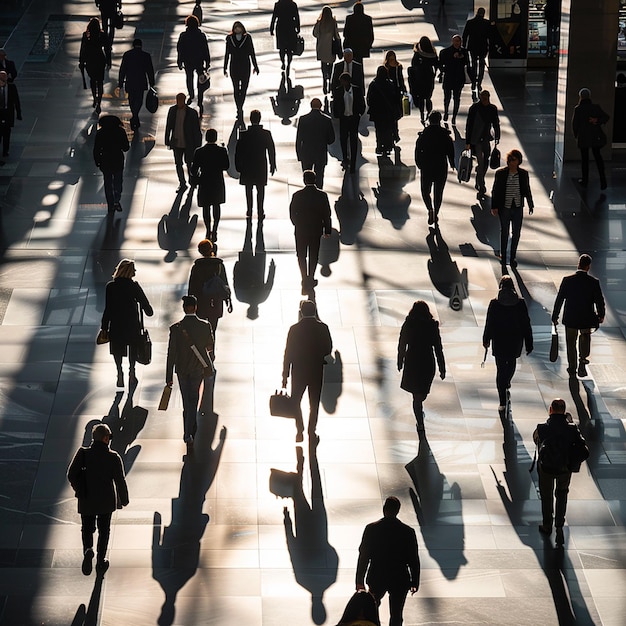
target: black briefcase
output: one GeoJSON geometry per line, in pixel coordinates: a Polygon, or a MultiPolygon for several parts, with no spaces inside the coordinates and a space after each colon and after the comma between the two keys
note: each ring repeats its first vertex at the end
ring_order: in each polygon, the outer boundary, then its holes
{"type": "Polygon", "coordinates": [[[294,403],[292,399],[285,390],[276,390],[275,393],[270,396],[269,406],[271,415],[276,416],[290,418],[294,418],[295,416],[294,403]]]}
{"type": "Polygon", "coordinates": [[[559,342],[556,324],[553,324],[552,328],[551,339],[551,345],[550,349],[549,358],[550,362],[556,362],[558,358],[559,352],[559,342]]]}

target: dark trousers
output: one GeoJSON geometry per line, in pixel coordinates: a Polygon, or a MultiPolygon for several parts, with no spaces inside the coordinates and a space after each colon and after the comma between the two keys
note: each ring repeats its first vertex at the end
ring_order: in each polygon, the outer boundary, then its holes
{"type": "Polygon", "coordinates": [[[108,209],[113,211],[114,204],[120,202],[123,186],[123,169],[115,172],[103,172],[104,186],[105,196],[107,201],[108,209]]]}
{"type": "Polygon", "coordinates": [[[140,124],[139,117],[139,113],[143,105],[144,95],[144,89],[128,91],[128,99],[129,105],[131,112],[131,117],[130,124],[132,129],[139,128],[140,124]]]}
{"type": "Polygon", "coordinates": [[[186,149],[184,148],[173,147],[172,149],[173,151],[176,169],[177,176],[180,184],[185,184],[186,181],[184,171],[183,163],[185,162],[189,170],[189,163],[185,157],[186,149]]]}
{"type": "Polygon", "coordinates": [[[307,372],[306,375],[298,372],[292,373],[291,384],[291,394],[296,410],[295,420],[298,433],[304,433],[304,427],[302,411],[300,406],[304,393],[308,388],[308,397],[310,407],[308,429],[309,434],[315,433],[318,417],[322,386],[323,376],[323,369],[321,365],[318,371],[314,372],[307,372]]]}
{"type": "Polygon", "coordinates": [[[307,233],[304,234],[296,232],[295,236],[296,252],[303,284],[308,280],[313,281],[315,272],[317,266],[319,255],[321,233],[317,233],[313,235],[307,233]]]}
{"type": "Polygon", "coordinates": [[[408,591],[407,587],[397,588],[390,588],[382,585],[379,587],[369,585],[369,589],[376,601],[379,607],[385,592],[389,594],[390,617],[389,626],[402,626],[403,622],[403,611],[408,591]]]}
{"type": "Polygon", "coordinates": [[[489,163],[489,158],[491,151],[491,146],[489,141],[485,141],[478,144],[474,144],[472,148],[477,158],[476,181],[476,188],[484,193],[486,191],[485,182],[485,175],[487,171],[489,163]]]}
{"type": "Polygon", "coordinates": [[[584,148],[580,147],[581,158],[582,184],[586,186],[588,184],[589,172],[589,150],[591,149],[598,171],[600,182],[602,187],[606,187],[606,179],[604,163],[600,147],[584,148]]]}
{"type": "Polygon", "coordinates": [[[195,434],[197,429],[197,414],[200,395],[200,387],[204,378],[203,370],[197,370],[188,374],[177,373],[178,380],[183,403],[184,441],[187,442],[191,440],[195,434]]]}
{"type": "Polygon", "coordinates": [[[97,523],[98,532],[97,553],[97,562],[102,562],[105,558],[110,535],[110,527],[112,512],[93,515],[81,515],[82,526],[81,529],[83,548],[83,552],[89,549],[93,549],[93,536],[95,532],[97,523]]]}
{"type": "Polygon", "coordinates": [[[590,353],[590,347],[591,329],[579,329],[566,327],[565,331],[566,337],[566,349],[569,369],[575,369],[579,360],[587,364],[590,353]]]}
{"type": "Polygon", "coordinates": [[[465,84],[447,85],[444,83],[443,87],[444,97],[444,115],[448,115],[449,109],[449,105],[451,98],[453,101],[453,120],[457,115],[459,110],[461,93],[465,84]]]}
{"type": "Polygon", "coordinates": [[[357,150],[358,130],[360,116],[356,115],[350,116],[341,116],[339,127],[340,133],[340,142],[343,161],[348,161],[348,142],[349,140],[350,152],[349,165],[351,173],[355,171],[357,150]]]}
{"type": "Polygon", "coordinates": [[[542,471],[540,466],[538,470],[539,483],[539,487],[542,509],[542,525],[546,528],[551,528],[554,514],[554,525],[558,528],[564,525],[567,503],[567,498],[571,476],[570,472],[558,475],[553,475],[542,471]],[[556,501],[556,507],[554,507],[554,501],[556,501]]]}
{"type": "Polygon", "coordinates": [[[108,40],[109,44],[109,50],[107,56],[107,62],[110,66],[111,63],[110,58],[110,51],[114,42],[115,32],[115,24],[116,12],[110,12],[101,12],[101,26],[105,36],[108,40]]]}
{"type": "Polygon", "coordinates": [[[239,76],[236,76],[231,73],[231,77],[233,88],[234,98],[239,116],[243,116],[243,108],[246,96],[250,78],[250,73],[239,76]]]}
{"type": "Polygon", "coordinates": [[[316,185],[319,189],[323,189],[324,173],[327,162],[327,158],[323,158],[315,161],[311,160],[307,160],[303,159],[301,163],[303,172],[307,170],[311,170],[315,172],[316,176],[316,185]]]}
{"type": "Polygon", "coordinates": [[[438,213],[442,203],[443,193],[447,178],[447,170],[443,175],[421,170],[420,173],[420,185],[422,198],[426,207],[429,212],[434,210],[438,213]],[[433,197],[430,196],[432,191],[433,197]]]}
{"type": "MultiPolygon", "coordinates": [[[[9,154],[10,144],[11,130],[12,130],[9,122],[1,117],[0,118],[0,142],[2,142],[3,150],[2,149],[3,156],[7,156],[9,154]]],[[[0,111],[0,117],[2,114],[0,111]]]]}
{"type": "Polygon", "coordinates": [[[256,185],[257,192],[257,213],[259,218],[264,218],[264,207],[265,185],[261,184],[255,185],[253,184],[245,184],[245,191],[247,207],[247,217],[252,217],[253,199],[253,189],[256,185]]]}
{"type": "MultiPolygon", "coordinates": [[[[202,68],[195,68],[190,66],[184,65],[184,69],[186,76],[186,85],[188,93],[191,98],[194,98],[195,94],[194,85],[194,73],[198,74],[198,75],[202,72],[202,68]]],[[[200,93],[200,89],[198,86],[198,90],[200,93]]]]}
{"type": "Polygon", "coordinates": [[[476,88],[480,89],[481,87],[485,69],[485,54],[480,53],[469,50],[469,71],[472,82],[472,89],[476,88]]]}
{"type": "Polygon", "coordinates": [[[509,234],[511,230],[511,238],[510,259],[512,262],[515,258],[520,238],[523,219],[523,208],[514,205],[508,209],[504,208],[499,211],[500,225],[501,226],[500,249],[502,263],[506,264],[506,257],[509,234]]]}
{"type": "Polygon", "coordinates": [[[495,356],[496,370],[496,383],[499,399],[499,403],[502,407],[506,405],[506,392],[510,387],[511,381],[516,369],[516,363],[517,359],[514,357],[501,357],[495,356]]]}

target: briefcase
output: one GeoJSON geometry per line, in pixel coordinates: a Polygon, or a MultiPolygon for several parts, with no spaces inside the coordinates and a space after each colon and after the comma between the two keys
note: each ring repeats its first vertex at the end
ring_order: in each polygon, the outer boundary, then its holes
{"type": "Polygon", "coordinates": [[[300,56],[303,54],[305,46],[304,38],[300,35],[298,35],[296,39],[295,47],[292,53],[296,56],[300,56]]]}
{"type": "Polygon", "coordinates": [[[459,182],[467,182],[470,180],[473,166],[473,158],[469,150],[464,150],[461,154],[459,161],[458,170],[458,178],[459,182]]]}
{"type": "Polygon", "coordinates": [[[167,410],[172,391],[172,387],[166,384],[163,389],[163,390],[158,407],[158,410],[163,411],[167,410]]]}
{"type": "Polygon", "coordinates": [[[152,87],[148,89],[146,96],[146,101],[145,105],[147,110],[152,114],[156,113],[159,105],[159,101],[157,93],[155,89],[152,87]]]}
{"type": "Polygon", "coordinates": [[[114,25],[116,30],[117,29],[122,29],[124,25],[124,15],[122,11],[118,10],[115,16],[114,25]]]}
{"type": "Polygon", "coordinates": [[[298,474],[290,472],[287,472],[273,468],[270,469],[269,488],[271,493],[276,496],[282,498],[294,497],[294,491],[295,481],[298,480],[298,474]]]}
{"type": "Polygon", "coordinates": [[[496,147],[494,147],[491,153],[489,163],[489,167],[492,169],[499,169],[501,162],[501,155],[500,150],[496,147]]]}
{"type": "Polygon", "coordinates": [[[551,340],[551,345],[550,349],[549,358],[550,362],[553,362],[557,361],[559,352],[559,342],[557,328],[555,323],[552,327],[551,340]]]}
{"type": "Polygon", "coordinates": [[[269,406],[271,415],[276,416],[290,418],[294,418],[295,416],[294,403],[292,399],[285,390],[276,390],[275,393],[270,396],[269,406]]]}

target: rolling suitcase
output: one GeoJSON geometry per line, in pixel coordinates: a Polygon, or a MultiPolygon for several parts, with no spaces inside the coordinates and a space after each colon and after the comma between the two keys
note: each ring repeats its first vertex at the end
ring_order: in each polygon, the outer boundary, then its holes
{"type": "Polygon", "coordinates": [[[467,182],[470,180],[472,171],[473,163],[473,158],[469,150],[464,150],[461,154],[459,159],[458,172],[458,178],[459,182],[467,182]]]}

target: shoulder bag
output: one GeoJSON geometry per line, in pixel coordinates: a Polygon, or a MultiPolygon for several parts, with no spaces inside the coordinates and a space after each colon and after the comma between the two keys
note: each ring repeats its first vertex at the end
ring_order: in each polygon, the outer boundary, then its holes
{"type": "Polygon", "coordinates": [[[147,110],[152,114],[156,113],[159,105],[159,101],[157,93],[154,87],[150,87],[147,92],[145,105],[147,110]]]}
{"type": "Polygon", "coordinates": [[[136,361],[141,364],[146,365],[150,364],[152,355],[152,343],[147,329],[145,328],[144,323],[143,310],[140,303],[138,303],[140,318],[140,329],[139,336],[136,343],[136,361]]]}

